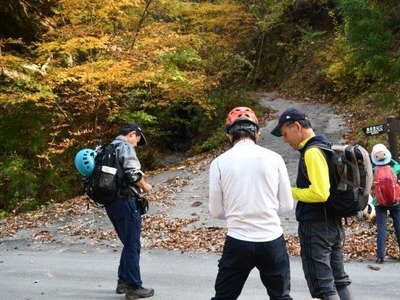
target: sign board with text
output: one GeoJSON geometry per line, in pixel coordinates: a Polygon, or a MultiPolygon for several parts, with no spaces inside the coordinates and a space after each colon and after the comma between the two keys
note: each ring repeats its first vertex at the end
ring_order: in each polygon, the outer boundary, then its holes
{"type": "Polygon", "coordinates": [[[394,160],[398,161],[398,141],[397,136],[400,132],[400,120],[395,116],[392,115],[387,117],[386,124],[382,124],[374,125],[362,128],[363,132],[368,136],[373,136],[385,133],[389,134],[388,135],[388,139],[390,151],[394,160]]]}
{"type": "Polygon", "coordinates": [[[365,134],[370,136],[382,134],[387,132],[387,125],[385,124],[377,124],[379,125],[374,125],[362,128],[362,129],[365,134]]]}

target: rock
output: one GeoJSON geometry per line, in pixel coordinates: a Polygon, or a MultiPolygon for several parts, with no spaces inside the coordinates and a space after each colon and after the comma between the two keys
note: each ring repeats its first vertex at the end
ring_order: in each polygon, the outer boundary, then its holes
{"type": "Polygon", "coordinates": [[[372,270],[377,271],[379,271],[381,268],[377,266],[369,265],[367,267],[372,270]]]}
{"type": "Polygon", "coordinates": [[[193,207],[197,207],[203,204],[202,203],[201,201],[196,201],[194,202],[193,202],[191,206],[193,207]]]}

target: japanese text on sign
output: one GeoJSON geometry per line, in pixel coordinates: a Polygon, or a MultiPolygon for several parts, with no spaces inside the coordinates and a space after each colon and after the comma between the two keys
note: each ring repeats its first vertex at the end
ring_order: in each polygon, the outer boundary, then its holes
{"type": "Polygon", "coordinates": [[[363,128],[364,133],[367,135],[376,135],[384,133],[388,130],[387,129],[385,124],[378,124],[380,125],[376,125],[363,128]]]}

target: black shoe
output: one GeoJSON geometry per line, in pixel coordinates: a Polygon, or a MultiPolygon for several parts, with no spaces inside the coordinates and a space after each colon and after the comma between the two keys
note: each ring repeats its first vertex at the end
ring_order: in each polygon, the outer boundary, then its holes
{"type": "Polygon", "coordinates": [[[126,293],[126,297],[125,295],[126,300],[129,300],[141,298],[145,298],[152,297],[154,294],[154,289],[141,287],[134,289],[130,287],[129,287],[126,293]]]}
{"type": "Polygon", "coordinates": [[[122,279],[118,279],[116,291],[117,294],[125,294],[127,291],[129,287],[128,283],[127,283],[123,280],[122,279]]]}
{"type": "Polygon", "coordinates": [[[384,262],[384,258],[377,258],[376,261],[376,263],[381,264],[385,263],[384,262]]]}

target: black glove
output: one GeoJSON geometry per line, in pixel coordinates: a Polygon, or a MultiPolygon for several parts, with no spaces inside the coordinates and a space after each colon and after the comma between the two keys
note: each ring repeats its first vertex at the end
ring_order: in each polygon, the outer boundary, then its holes
{"type": "Polygon", "coordinates": [[[124,171],[125,182],[129,185],[134,185],[139,181],[141,180],[144,174],[140,169],[128,169],[124,171]]]}
{"type": "Polygon", "coordinates": [[[137,208],[141,215],[143,215],[147,213],[149,209],[149,203],[147,199],[143,197],[139,197],[141,198],[137,198],[136,201],[137,208]]]}

